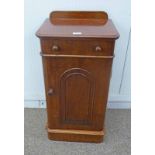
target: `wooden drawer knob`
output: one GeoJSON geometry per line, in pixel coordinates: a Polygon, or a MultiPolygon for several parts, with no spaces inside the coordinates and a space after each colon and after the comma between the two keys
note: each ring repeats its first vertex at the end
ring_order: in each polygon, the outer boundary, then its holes
{"type": "Polygon", "coordinates": [[[100,46],[96,46],[95,51],[98,52],[102,51],[102,48],[100,46]]]}
{"type": "Polygon", "coordinates": [[[47,93],[49,96],[52,95],[53,95],[53,90],[54,89],[50,88],[47,93]]]}
{"type": "Polygon", "coordinates": [[[59,51],[60,50],[59,46],[55,45],[52,46],[52,51],[59,51]]]}

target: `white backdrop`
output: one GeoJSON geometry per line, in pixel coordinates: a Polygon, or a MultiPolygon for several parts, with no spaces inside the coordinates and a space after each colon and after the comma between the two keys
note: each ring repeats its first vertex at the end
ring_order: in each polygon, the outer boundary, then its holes
{"type": "Polygon", "coordinates": [[[24,66],[25,64],[24,73],[25,71],[24,77],[25,85],[24,89],[25,95],[25,107],[45,107],[45,97],[43,77],[42,69],[41,58],[39,54],[40,50],[39,39],[35,35],[35,33],[45,19],[48,18],[50,12],[56,10],[83,10],[85,11],[89,10],[93,11],[97,10],[102,11],[102,10],[107,12],[109,16],[113,21],[120,34],[120,38],[116,42],[115,53],[115,57],[113,65],[113,69],[109,95],[109,101],[108,106],[114,108],[130,108],[130,0],[97,0],[93,1],[87,0],[63,0],[59,1],[51,0],[25,0],[25,26],[24,30],[25,36],[24,40],[25,42],[25,51],[24,60],[25,58],[24,66]]]}

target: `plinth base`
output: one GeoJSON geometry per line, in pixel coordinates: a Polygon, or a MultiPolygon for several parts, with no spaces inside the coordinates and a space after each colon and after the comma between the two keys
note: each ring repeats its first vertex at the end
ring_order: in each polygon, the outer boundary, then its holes
{"type": "Polygon", "coordinates": [[[51,129],[47,128],[48,134],[48,138],[51,140],[65,141],[78,142],[93,142],[98,143],[103,141],[104,133],[104,131],[95,131],[79,130],[70,130],[66,129],[68,130],[62,129],[51,129]]]}

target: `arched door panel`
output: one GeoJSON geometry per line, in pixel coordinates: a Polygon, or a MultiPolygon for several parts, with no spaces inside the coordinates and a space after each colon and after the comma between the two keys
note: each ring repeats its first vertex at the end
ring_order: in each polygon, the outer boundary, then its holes
{"type": "Polygon", "coordinates": [[[91,74],[87,71],[83,69],[79,68],[73,68],[66,71],[61,75],[60,82],[60,97],[61,115],[61,119],[62,123],[67,124],[76,124],[87,125],[91,124],[91,123],[93,112],[94,93],[95,85],[94,80],[91,74]]]}

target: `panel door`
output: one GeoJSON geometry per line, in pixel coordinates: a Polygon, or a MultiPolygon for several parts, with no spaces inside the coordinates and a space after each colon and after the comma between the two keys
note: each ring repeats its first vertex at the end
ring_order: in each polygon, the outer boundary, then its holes
{"type": "Polygon", "coordinates": [[[44,66],[45,79],[46,89],[47,107],[48,117],[48,127],[52,129],[75,129],[98,130],[102,130],[103,126],[105,111],[107,101],[109,84],[110,76],[111,69],[112,59],[102,59],[90,58],[92,59],[84,58],[49,58],[45,57],[47,58],[43,58],[44,66]]]}

